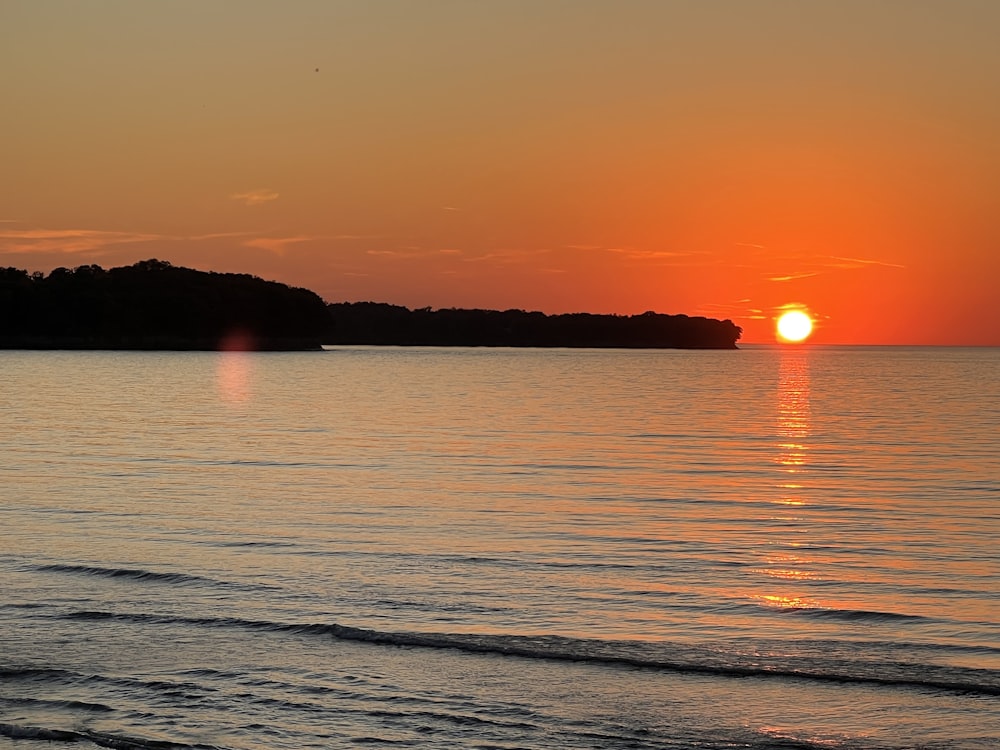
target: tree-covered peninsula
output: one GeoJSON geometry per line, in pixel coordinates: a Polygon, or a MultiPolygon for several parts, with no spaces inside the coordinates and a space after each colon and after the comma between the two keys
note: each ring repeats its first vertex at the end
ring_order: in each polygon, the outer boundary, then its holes
{"type": "Polygon", "coordinates": [[[313,292],[243,274],[203,272],[156,260],[144,260],[133,265],[106,270],[94,264],[73,269],[57,268],[47,275],[10,268],[0,269],[0,348],[61,349],[210,350],[226,349],[289,350],[319,349],[328,328],[329,315],[322,299],[313,292]]]}
{"type": "Polygon", "coordinates": [[[205,272],[148,259],[130,266],[107,269],[94,265],[55,269],[47,275],[13,268],[0,269],[0,348],[12,349],[257,350],[316,350],[323,344],[378,345],[735,349],[742,330],[730,321],[650,312],[629,316],[580,313],[555,315],[520,310],[440,309],[410,309],[395,305],[370,302],[327,304],[313,292],[244,274],[205,272]]]}

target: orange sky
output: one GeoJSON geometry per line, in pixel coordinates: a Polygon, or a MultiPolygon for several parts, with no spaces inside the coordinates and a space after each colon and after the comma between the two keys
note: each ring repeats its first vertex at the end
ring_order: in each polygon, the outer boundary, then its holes
{"type": "Polygon", "coordinates": [[[420,306],[635,313],[650,310],[733,318],[749,342],[772,342],[774,313],[784,304],[801,303],[818,319],[813,341],[827,343],[1000,344],[1000,43],[1000,4],[992,0],[718,0],[426,0],[257,1],[7,0],[0,7],[0,265],[40,270],[94,263],[109,267],[152,257],[208,270],[247,272],[313,289],[329,301],[372,300],[420,306]]]}

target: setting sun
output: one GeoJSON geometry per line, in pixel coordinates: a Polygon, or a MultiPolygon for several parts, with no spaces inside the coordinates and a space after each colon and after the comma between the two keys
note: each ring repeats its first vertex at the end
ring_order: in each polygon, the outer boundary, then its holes
{"type": "Polygon", "coordinates": [[[776,328],[779,340],[787,342],[800,342],[809,337],[813,328],[813,322],[808,314],[800,310],[792,310],[782,314],[778,319],[776,328]]]}

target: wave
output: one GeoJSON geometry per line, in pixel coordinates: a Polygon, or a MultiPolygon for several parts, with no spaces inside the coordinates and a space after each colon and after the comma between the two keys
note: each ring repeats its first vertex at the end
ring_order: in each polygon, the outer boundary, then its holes
{"type": "Polygon", "coordinates": [[[53,668],[25,667],[21,668],[13,667],[0,667],[0,679],[7,680],[12,680],[16,679],[20,680],[41,681],[57,681],[75,677],[74,673],[65,670],[53,668]]]}
{"type": "Polygon", "coordinates": [[[64,708],[81,711],[102,713],[115,711],[112,707],[105,704],[76,700],[49,700],[26,697],[0,697],[0,704],[20,706],[51,708],[64,708]]]}
{"type": "Polygon", "coordinates": [[[383,646],[456,650],[464,652],[512,657],[625,666],[682,673],[735,677],[782,678],[907,688],[931,689],[968,694],[1000,696],[1000,671],[930,664],[925,661],[874,661],[816,656],[792,656],[748,654],[666,642],[614,641],[575,638],[553,635],[516,635],[383,631],[338,624],[300,624],[235,618],[185,617],[139,613],[117,613],[101,611],[81,611],[59,615],[61,619],[84,621],[124,621],[146,624],[177,624],[217,628],[236,628],[308,636],[316,636],[383,646]]]}
{"type": "Polygon", "coordinates": [[[108,568],[97,566],[93,566],[62,564],[39,565],[34,569],[43,572],[78,574],[117,579],[121,578],[147,582],[178,584],[207,584],[215,586],[242,586],[236,584],[191,574],[177,573],[164,573],[135,568],[108,568]]]}
{"type": "Polygon", "coordinates": [[[215,746],[200,744],[188,744],[126,736],[99,732],[84,729],[68,730],[0,723],[0,735],[16,740],[38,740],[48,742],[59,742],[72,743],[84,741],[115,750],[220,750],[215,746]]]}
{"type": "Polygon", "coordinates": [[[820,619],[828,619],[850,621],[871,621],[876,622],[926,620],[930,618],[918,615],[880,611],[849,609],[834,609],[815,607],[786,607],[784,608],[771,608],[784,614],[809,617],[820,619]]]}

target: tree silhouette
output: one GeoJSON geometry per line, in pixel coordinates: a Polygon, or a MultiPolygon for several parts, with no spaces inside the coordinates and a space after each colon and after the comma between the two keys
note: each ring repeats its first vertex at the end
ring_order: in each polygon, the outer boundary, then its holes
{"type": "Polygon", "coordinates": [[[108,270],[95,265],[54,269],[47,277],[9,268],[0,272],[0,345],[10,348],[214,349],[238,344],[243,348],[270,349],[319,348],[330,319],[324,303],[315,293],[243,274],[221,274],[174,266],[167,262],[154,259],[108,270]]]}
{"type": "Polygon", "coordinates": [[[429,308],[413,309],[381,303],[361,302],[329,304],[332,324],[326,343],[336,344],[553,347],[690,348],[734,349],[743,331],[731,321],[648,312],[633,316],[599,315],[580,313],[547,316],[542,313],[519,310],[443,309],[434,311],[429,308]]]}
{"type": "Polygon", "coordinates": [[[326,304],[313,292],[244,274],[203,272],[154,259],[107,270],[95,265],[56,269],[47,275],[11,268],[0,269],[0,348],[137,349],[199,349],[246,348],[275,350],[318,349],[322,343],[341,344],[547,347],[590,347],[734,349],[742,330],[731,321],[648,312],[631,316],[577,313],[548,316],[540,312],[509,310],[408,308],[390,304],[370,302],[326,304]]]}

